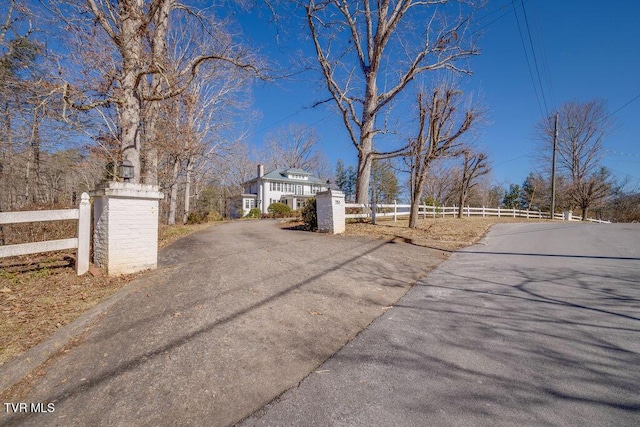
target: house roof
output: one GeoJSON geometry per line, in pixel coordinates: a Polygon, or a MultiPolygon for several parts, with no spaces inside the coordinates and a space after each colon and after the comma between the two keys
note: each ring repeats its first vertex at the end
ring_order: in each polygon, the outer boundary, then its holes
{"type": "MultiPolygon", "coordinates": [[[[306,183],[323,185],[327,183],[314,176],[310,173],[301,169],[294,168],[290,168],[286,169],[282,168],[280,169],[276,169],[263,175],[261,178],[263,180],[268,180],[285,182],[296,183],[306,183]],[[309,177],[303,181],[299,179],[294,179],[288,178],[288,175],[303,175],[309,177]]],[[[246,182],[253,182],[260,179],[256,177],[246,182]]]]}

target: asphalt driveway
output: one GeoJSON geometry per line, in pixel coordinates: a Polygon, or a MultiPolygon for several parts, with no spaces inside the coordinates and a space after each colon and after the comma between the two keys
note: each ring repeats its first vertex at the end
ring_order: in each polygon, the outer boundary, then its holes
{"type": "Polygon", "coordinates": [[[443,259],[441,252],[398,242],[338,236],[281,229],[276,221],[241,221],[218,226],[184,238],[160,251],[158,270],[143,274],[107,301],[21,357],[0,367],[1,384],[7,385],[23,378],[10,389],[1,390],[0,425],[123,426],[148,425],[165,426],[230,426],[255,412],[286,390],[292,388],[399,299],[432,267],[443,259]]]}
{"type": "Polygon", "coordinates": [[[287,392],[243,422],[242,426],[270,425],[275,426],[516,426],[533,425],[582,426],[640,426],[640,224],[597,225],[569,223],[539,224],[504,224],[495,226],[482,243],[455,254],[416,285],[397,304],[291,391],[287,392]]]}

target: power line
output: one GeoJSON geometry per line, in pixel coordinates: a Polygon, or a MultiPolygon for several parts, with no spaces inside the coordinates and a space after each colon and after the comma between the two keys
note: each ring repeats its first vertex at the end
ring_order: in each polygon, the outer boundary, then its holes
{"type": "MultiPolygon", "coordinates": [[[[542,117],[546,117],[544,113],[542,109],[542,105],[540,99],[533,75],[532,69],[523,35],[515,4],[515,0],[512,0],[513,12],[515,16],[520,37],[527,64],[527,66],[536,98],[540,112],[542,117]]],[[[546,111],[546,104],[545,109],[546,111]]]]}
{"type": "Polygon", "coordinates": [[[537,76],[540,87],[540,90],[544,105],[547,117],[549,114],[545,95],[539,68],[532,37],[529,24],[527,12],[523,2],[521,1],[527,31],[534,61],[537,76]]]}
{"type": "Polygon", "coordinates": [[[638,99],[640,99],[640,94],[638,94],[629,101],[611,113],[604,118],[606,119],[612,116],[628,106],[629,105],[638,99]]]}
{"type": "MultiPolygon", "coordinates": [[[[487,27],[513,12],[512,10],[508,10],[508,11],[502,14],[496,18],[479,27],[475,30],[473,34],[477,34],[481,30],[487,27]]],[[[508,8],[511,3],[508,2],[496,9],[477,19],[477,23],[504,9],[508,8]]],[[[528,2],[528,0],[524,0],[524,4],[528,2]]]]}
{"type": "Polygon", "coordinates": [[[549,69],[549,64],[546,47],[544,41],[543,32],[540,26],[535,14],[534,15],[534,28],[538,36],[538,42],[540,46],[542,53],[542,70],[545,78],[545,82],[548,86],[549,91],[548,94],[550,98],[550,105],[555,105],[553,93],[553,85],[551,79],[551,75],[549,69]]]}
{"type": "Polygon", "coordinates": [[[633,157],[640,158],[640,154],[636,154],[630,153],[621,152],[609,149],[604,149],[604,151],[612,154],[629,157],[633,157]]]}

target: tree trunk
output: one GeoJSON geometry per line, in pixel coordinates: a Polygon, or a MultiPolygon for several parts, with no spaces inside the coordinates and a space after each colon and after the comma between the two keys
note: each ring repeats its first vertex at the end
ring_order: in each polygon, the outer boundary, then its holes
{"type": "Polygon", "coordinates": [[[417,229],[417,221],[419,216],[419,212],[420,200],[423,190],[424,185],[424,181],[426,173],[420,173],[420,177],[417,177],[417,182],[412,187],[413,191],[411,195],[410,217],[409,220],[409,228],[417,229]]]}
{"type": "Polygon", "coordinates": [[[183,223],[187,223],[189,212],[190,214],[191,183],[192,167],[192,163],[191,159],[188,159],[186,170],[186,180],[185,187],[184,204],[184,208],[183,223]]]}
{"type": "Polygon", "coordinates": [[[3,179],[7,200],[7,204],[6,208],[8,211],[12,211],[16,204],[16,190],[15,183],[13,182],[13,149],[12,126],[10,109],[8,100],[4,105],[5,131],[7,146],[6,152],[3,153],[3,173],[6,179],[3,179]]]}
{"type": "Polygon", "coordinates": [[[169,202],[168,223],[170,226],[175,224],[176,213],[177,207],[178,187],[177,182],[178,178],[180,162],[177,157],[174,162],[172,177],[172,183],[169,202]]]}
{"type": "MultiPolygon", "coordinates": [[[[41,201],[40,192],[40,148],[39,127],[39,123],[36,109],[34,109],[34,113],[32,129],[32,141],[31,141],[33,156],[34,166],[35,182],[33,196],[33,202],[37,203],[41,201]]],[[[29,185],[28,181],[26,185],[29,185]]]]}
{"type": "Polygon", "coordinates": [[[463,207],[465,202],[466,196],[464,189],[462,192],[461,190],[459,201],[458,214],[457,216],[460,220],[463,216],[463,207]]]}
{"type": "MultiPolygon", "coordinates": [[[[159,116],[160,105],[160,101],[149,101],[145,118],[145,159],[145,168],[144,175],[146,184],[154,185],[158,185],[158,145],[160,138],[157,129],[157,120],[159,116]]],[[[161,2],[159,10],[154,14],[153,18],[154,30],[151,49],[152,59],[154,67],[166,67],[167,52],[165,39],[168,26],[169,14],[174,6],[174,0],[165,0],[161,2]]],[[[156,96],[161,87],[163,75],[156,72],[152,74],[149,93],[156,96]]]]}
{"type": "MultiPolygon", "coordinates": [[[[157,118],[160,110],[158,102],[149,102],[146,106],[144,113],[144,132],[141,133],[141,144],[144,153],[143,158],[143,169],[142,174],[144,183],[150,185],[158,185],[158,152],[157,145],[159,141],[159,136],[157,132],[157,118]]],[[[157,80],[154,74],[152,81],[157,80]]]]}
{"type": "Polygon", "coordinates": [[[138,77],[142,69],[142,57],[143,53],[142,38],[138,33],[144,26],[144,18],[135,5],[128,5],[126,3],[122,6],[124,10],[118,12],[123,16],[121,20],[121,33],[119,49],[122,56],[122,75],[121,86],[122,96],[120,101],[121,147],[122,160],[127,160],[132,163],[134,170],[134,176],[130,182],[134,183],[141,183],[140,133],[142,120],[141,109],[141,95],[139,89],[138,77]]]}
{"type": "Polygon", "coordinates": [[[358,167],[356,183],[356,203],[360,203],[364,204],[368,202],[367,198],[369,193],[372,162],[374,159],[372,155],[375,120],[375,110],[377,106],[377,92],[376,73],[371,69],[367,77],[364,107],[362,114],[362,125],[360,128],[360,139],[358,149],[359,154],[358,161],[358,167]]]}

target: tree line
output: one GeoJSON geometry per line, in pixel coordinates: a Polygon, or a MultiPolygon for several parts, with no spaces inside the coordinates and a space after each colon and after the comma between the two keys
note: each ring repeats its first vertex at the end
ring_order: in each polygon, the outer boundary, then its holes
{"type": "MultiPolygon", "coordinates": [[[[10,0],[0,20],[0,210],[74,204],[80,191],[90,190],[101,180],[121,180],[119,166],[126,163],[134,167],[132,182],[158,185],[167,196],[161,205],[161,217],[169,224],[188,220],[189,213],[213,211],[227,215],[229,197],[240,192],[242,183],[255,175],[255,163],[264,163],[269,168],[298,166],[329,180],[334,172],[319,147],[319,135],[311,128],[292,123],[267,135],[260,151],[248,144],[252,114],[248,93],[255,80],[277,80],[277,69],[232,30],[229,10],[221,6],[201,8],[197,2],[170,0],[49,0],[40,2],[10,0]]],[[[477,132],[485,111],[456,82],[471,71],[469,59],[479,53],[474,15],[484,2],[390,0],[353,2],[308,0],[304,2],[259,3],[278,21],[289,19],[303,24],[315,53],[315,68],[325,84],[326,98],[318,103],[332,105],[357,155],[356,167],[339,166],[334,176],[349,198],[360,203],[392,200],[406,187],[412,206],[429,198],[432,202],[464,204],[475,198],[493,204],[499,191],[485,182],[490,169],[489,157],[477,142],[477,132]]],[[[558,208],[596,209],[609,202],[617,187],[610,171],[601,167],[602,142],[610,126],[603,103],[566,103],[559,109],[558,153],[558,208]]],[[[546,210],[548,182],[533,184],[534,180],[548,179],[549,171],[543,168],[530,180],[538,195],[532,200],[546,210]]],[[[543,153],[549,157],[553,117],[538,124],[543,153]]],[[[633,192],[618,201],[620,207],[633,198],[633,192]]],[[[413,207],[411,225],[418,219],[413,207]]]]}

